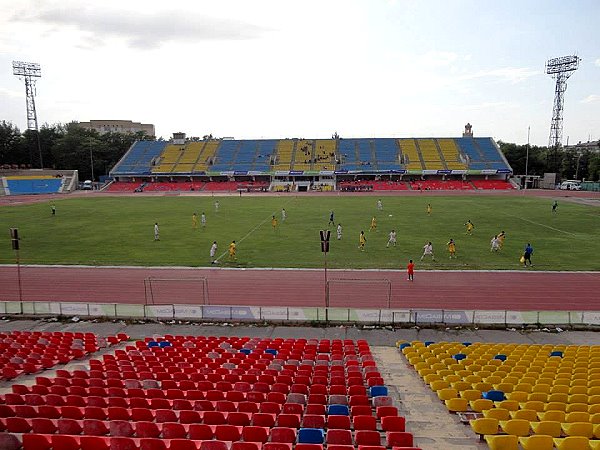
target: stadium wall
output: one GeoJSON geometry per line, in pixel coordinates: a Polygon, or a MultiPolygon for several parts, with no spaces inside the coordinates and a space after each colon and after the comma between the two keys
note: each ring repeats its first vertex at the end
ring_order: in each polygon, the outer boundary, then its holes
{"type": "Polygon", "coordinates": [[[429,326],[474,326],[482,328],[529,326],[557,326],[588,329],[600,326],[600,311],[518,311],[496,310],[394,309],[366,309],[311,307],[281,307],[198,305],[151,305],[108,303],[38,302],[0,302],[0,314],[14,318],[25,317],[46,317],[120,319],[143,320],[179,320],[205,322],[280,323],[301,324],[307,323],[318,324],[353,324],[403,327],[424,325],[429,326]]]}

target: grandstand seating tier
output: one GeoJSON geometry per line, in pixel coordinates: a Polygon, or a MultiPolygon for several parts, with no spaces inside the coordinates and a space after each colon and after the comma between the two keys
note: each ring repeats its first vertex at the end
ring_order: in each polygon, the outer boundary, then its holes
{"type": "Polygon", "coordinates": [[[145,339],[89,362],[89,370],[58,370],[55,377],[38,377],[33,385],[13,385],[13,393],[0,396],[0,429],[6,433],[3,437],[22,435],[24,448],[98,449],[119,448],[142,450],[158,449],[235,450],[279,450],[282,445],[291,450],[293,445],[299,450],[316,450],[326,444],[347,443],[355,446],[412,444],[412,435],[404,430],[405,423],[394,406],[377,406],[391,401],[366,341],[185,336],[167,336],[145,339]],[[335,408],[344,415],[331,415],[335,408]]]}

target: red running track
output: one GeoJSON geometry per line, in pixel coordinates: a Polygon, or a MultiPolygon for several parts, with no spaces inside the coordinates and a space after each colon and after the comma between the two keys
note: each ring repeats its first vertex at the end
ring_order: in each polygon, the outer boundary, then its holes
{"type": "MultiPolygon", "coordinates": [[[[21,266],[22,296],[23,301],[54,301],[140,304],[146,302],[144,280],[149,277],[179,280],[153,283],[154,303],[198,304],[205,302],[215,305],[306,306],[324,306],[325,290],[323,270],[208,269],[126,268],[43,266],[21,266]],[[202,296],[202,284],[188,279],[207,278],[208,298],[202,296]]],[[[404,273],[399,271],[347,271],[329,270],[328,279],[391,280],[391,308],[402,308],[504,310],[547,310],[600,311],[600,272],[538,272],[532,271],[512,272],[425,271],[416,273],[414,282],[406,281],[404,273]]],[[[330,307],[387,308],[387,284],[381,282],[349,281],[345,283],[330,282],[330,307]]],[[[0,266],[0,301],[15,301],[19,299],[17,266],[0,266]]]]}

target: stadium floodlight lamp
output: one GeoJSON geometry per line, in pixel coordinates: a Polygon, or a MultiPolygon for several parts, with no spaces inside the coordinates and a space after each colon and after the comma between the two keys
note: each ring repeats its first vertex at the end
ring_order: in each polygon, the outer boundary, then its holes
{"type": "Polygon", "coordinates": [[[561,73],[565,72],[569,72],[577,70],[580,60],[579,56],[572,55],[570,56],[565,56],[551,59],[547,61],[546,66],[546,73],[552,75],[561,73]]]}
{"type": "Polygon", "coordinates": [[[13,64],[13,74],[17,76],[41,77],[41,69],[40,64],[36,63],[23,62],[19,61],[13,61],[12,66],[13,64]]]}

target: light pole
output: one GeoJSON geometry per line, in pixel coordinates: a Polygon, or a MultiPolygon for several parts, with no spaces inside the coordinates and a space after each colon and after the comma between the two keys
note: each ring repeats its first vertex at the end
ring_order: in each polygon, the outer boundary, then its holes
{"type": "Polygon", "coordinates": [[[92,143],[92,139],[90,136],[89,141],[89,150],[90,154],[91,172],[91,181],[94,182],[94,165],[93,156],[92,143]]]}
{"type": "Polygon", "coordinates": [[[530,126],[528,126],[527,142],[526,151],[525,173],[525,189],[527,189],[528,175],[528,160],[529,156],[530,138],[530,126]]]}

